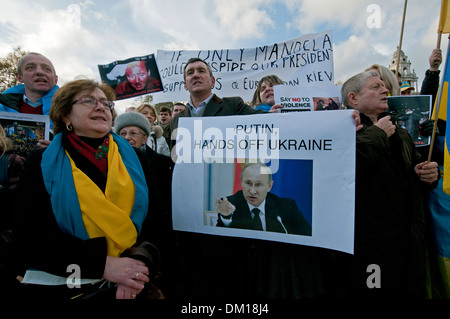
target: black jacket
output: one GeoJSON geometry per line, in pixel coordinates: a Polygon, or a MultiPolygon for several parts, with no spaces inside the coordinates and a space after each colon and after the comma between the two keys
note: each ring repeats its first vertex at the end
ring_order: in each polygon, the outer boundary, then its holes
{"type": "Polygon", "coordinates": [[[18,112],[19,112],[20,107],[23,100],[23,94],[13,93],[7,93],[3,94],[0,94],[0,104],[2,104],[18,112]]]}
{"type": "Polygon", "coordinates": [[[357,132],[356,145],[355,246],[354,256],[347,255],[347,262],[340,273],[341,287],[348,289],[349,296],[358,298],[375,297],[403,298],[408,297],[424,297],[426,252],[425,231],[425,204],[424,197],[427,191],[435,187],[437,183],[430,185],[421,182],[414,170],[414,166],[423,161],[407,131],[397,127],[396,132],[389,139],[383,130],[374,125],[369,118],[361,113],[361,121],[365,128],[357,132]],[[370,265],[378,265],[381,270],[381,288],[370,289],[366,283],[371,273],[367,271],[370,265]]]}
{"type": "MultiPolygon", "coordinates": [[[[81,277],[86,278],[99,279],[103,277],[107,253],[106,239],[101,237],[82,240],[64,232],[59,228],[53,213],[50,197],[45,188],[41,168],[42,154],[46,150],[42,148],[31,151],[28,157],[20,181],[15,204],[17,211],[14,217],[14,226],[13,230],[14,240],[10,262],[15,271],[15,275],[22,275],[27,268],[34,268],[64,277],[68,277],[67,269],[68,265],[75,264],[79,266],[82,271],[81,277]]],[[[167,249],[172,242],[171,237],[173,233],[170,227],[171,208],[166,206],[156,182],[149,161],[144,152],[134,149],[143,168],[149,191],[149,210],[143,224],[137,243],[147,241],[156,245],[160,250],[162,255],[167,255],[159,245],[163,243],[167,249]]],[[[88,164],[74,157],[74,161],[78,167],[102,188],[102,180],[96,177],[88,167],[88,164]]],[[[65,294],[72,295],[76,294],[65,286],[59,290],[63,299],[65,294]]]]}

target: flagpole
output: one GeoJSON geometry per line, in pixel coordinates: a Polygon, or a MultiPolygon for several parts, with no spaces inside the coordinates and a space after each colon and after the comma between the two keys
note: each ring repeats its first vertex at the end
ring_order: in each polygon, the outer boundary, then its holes
{"type": "MultiPolygon", "coordinates": [[[[439,31],[438,34],[438,36],[436,48],[439,49],[440,49],[441,43],[441,41],[442,31],[439,31]]],[[[437,63],[439,62],[435,62],[435,65],[439,64],[437,63]]]]}
{"type": "Polygon", "coordinates": [[[399,45],[398,48],[397,52],[396,71],[397,76],[399,73],[399,67],[400,53],[402,45],[403,34],[405,22],[406,12],[407,4],[407,0],[405,0],[404,7],[402,22],[401,32],[399,45]]]}
{"type": "MultiPolygon", "coordinates": [[[[447,66],[448,60],[446,57],[444,68],[443,76],[441,77],[440,86],[439,88],[437,100],[435,106],[435,116],[433,129],[431,141],[429,149],[428,162],[430,162],[434,144],[439,114],[440,105],[441,103],[443,86],[445,77],[445,73],[447,69],[447,66]]],[[[450,48],[450,33],[448,39],[449,39],[448,44],[447,50],[449,50],[450,48]]],[[[440,37],[441,36],[441,32],[440,31],[439,36],[440,37]]]]}

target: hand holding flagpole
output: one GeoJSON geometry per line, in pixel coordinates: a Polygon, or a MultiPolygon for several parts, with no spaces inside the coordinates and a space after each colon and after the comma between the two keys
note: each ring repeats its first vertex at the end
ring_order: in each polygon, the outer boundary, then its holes
{"type": "MultiPolygon", "coordinates": [[[[448,5],[447,1],[442,1],[441,4],[440,20],[439,23],[438,28],[437,49],[440,49],[442,33],[450,33],[450,27],[448,21],[447,21],[450,17],[447,16],[448,10],[447,5],[448,5]]],[[[439,110],[442,98],[442,93],[444,81],[445,80],[441,79],[437,98],[435,104],[433,113],[435,114],[434,124],[429,151],[428,158],[428,162],[432,161],[431,160],[434,142],[435,142],[435,138],[437,126],[439,115],[439,110]]],[[[446,70],[447,64],[447,58],[445,62],[444,70],[446,70]]],[[[438,66],[438,62],[435,62],[435,66],[438,66]]],[[[450,34],[449,35],[449,45],[450,43],[450,34]]]]}

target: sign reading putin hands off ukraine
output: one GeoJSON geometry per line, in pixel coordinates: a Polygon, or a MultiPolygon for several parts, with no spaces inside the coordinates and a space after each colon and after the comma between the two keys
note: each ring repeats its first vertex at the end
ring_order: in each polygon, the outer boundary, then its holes
{"type": "Polygon", "coordinates": [[[299,112],[237,116],[193,118],[180,118],[173,153],[176,163],[173,178],[173,212],[173,228],[177,230],[225,236],[252,238],[321,247],[353,253],[355,174],[355,124],[350,109],[325,112],[299,112]]]}

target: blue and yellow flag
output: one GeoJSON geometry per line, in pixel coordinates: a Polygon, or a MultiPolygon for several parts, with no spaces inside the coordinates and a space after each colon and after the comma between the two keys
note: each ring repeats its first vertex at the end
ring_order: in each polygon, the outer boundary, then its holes
{"type": "MultiPolygon", "coordinates": [[[[449,97],[450,73],[450,65],[449,61],[450,49],[450,41],[447,51],[447,56],[445,62],[445,66],[443,76],[433,110],[433,113],[431,119],[435,120],[437,111],[439,120],[447,121],[448,117],[448,104],[450,100],[449,97]]],[[[450,172],[450,127],[446,124],[446,130],[444,146],[443,152],[444,156],[443,170],[444,174],[443,185],[443,189],[445,193],[450,194],[450,174],[445,174],[445,172],[450,172]]]]}
{"type": "MultiPolygon", "coordinates": [[[[444,192],[450,195],[450,127],[447,123],[446,128],[445,142],[444,149],[444,167],[443,171],[447,173],[444,174],[443,184],[443,188],[444,192]]],[[[447,74],[446,77],[447,87],[449,82],[450,74],[447,74]]],[[[448,94],[446,97],[446,110],[447,108],[448,98],[448,94]]],[[[446,112],[447,117],[446,120],[448,124],[448,113],[446,112]]],[[[447,58],[448,60],[448,55],[447,58]]]]}
{"type": "Polygon", "coordinates": [[[448,4],[448,0],[442,0],[441,3],[440,19],[439,23],[438,32],[445,33],[450,33],[450,12],[448,4]]]}
{"type": "MultiPolygon", "coordinates": [[[[435,102],[439,103],[438,110],[438,119],[448,122],[448,104],[450,100],[449,97],[450,71],[450,65],[449,60],[450,50],[447,51],[447,55],[446,59],[444,72],[440,90],[437,101],[435,102]]],[[[443,185],[443,189],[445,193],[450,194],[450,135],[450,129],[449,125],[446,125],[446,129],[444,149],[444,162],[443,166],[444,176],[443,185]]],[[[435,114],[432,115],[435,117],[435,114]]]]}
{"type": "MultiPolygon", "coordinates": [[[[444,154],[444,162],[439,167],[442,178],[439,180],[438,185],[428,196],[428,204],[430,209],[436,253],[434,257],[429,259],[429,278],[427,278],[427,286],[428,298],[445,299],[450,299],[450,193],[450,126],[446,124],[446,129],[445,136],[438,136],[438,150],[444,154]]],[[[449,57],[450,53],[450,41],[449,41],[443,76],[433,112],[432,119],[436,119],[436,112],[439,119],[448,122],[448,104],[450,100],[449,95],[450,71],[449,57]]],[[[450,33],[450,8],[448,5],[448,0],[442,0],[440,18],[438,31],[440,36],[443,33],[450,33]]]]}

